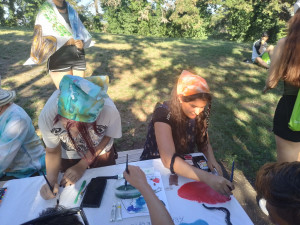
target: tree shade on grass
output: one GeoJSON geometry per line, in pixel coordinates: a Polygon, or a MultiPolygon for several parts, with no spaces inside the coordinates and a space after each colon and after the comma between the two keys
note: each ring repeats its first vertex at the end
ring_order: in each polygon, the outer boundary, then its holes
{"type": "MultiPolygon", "coordinates": [[[[266,161],[276,161],[275,141],[272,131],[272,120],[276,105],[282,91],[281,85],[267,94],[261,94],[268,71],[253,64],[242,63],[242,59],[251,57],[251,44],[241,44],[234,42],[226,41],[154,38],[123,35],[111,35],[100,33],[93,33],[93,37],[96,42],[95,46],[86,50],[87,68],[87,75],[109,75],[111,81],[109,86],[108,93],[115,103],[121,114],[123,135],[121,139],[115,139],[116,146],[119,151],[139,148],[143,148],[148,126],[155,104],[159,101],[168,100],[171,90],[177,76],[185,69],[200,75],[207,80],[213,95],[213,99],[209,131],[211,143],[217,158],[222,161],[229,169],[233,160],[235,160],[236,168],[242,171],[251,182],[255,177],[256,172],[266,161]]],[[[2,79],[2,88],[16,90],[17,96],[16,103],[25,108],[33,120],[34,124],[37,129],[38,116],[46,101],[55,89],[46,70],[46,65],[31,67],[21,66],[29,56],[32,34],[32,30],[0,28],[0,60],[0,68],[2,79]]]]}

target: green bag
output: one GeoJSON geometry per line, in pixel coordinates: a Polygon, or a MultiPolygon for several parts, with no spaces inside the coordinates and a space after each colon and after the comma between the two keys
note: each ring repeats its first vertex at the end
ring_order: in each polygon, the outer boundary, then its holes
{"type": "Polygon", "coordinates": [[[262,58],[263,62],[264,60],[269,66],[271,62],[268,52],[264,52],[261,58],[262,58]]]}
{"type": "Polygon", "coordinates": [[[300,131],[300,93],[298,90],[298,93],[294,106],[291,117],[290,116],[290,120],[288,124],[289,128],[290,129],[294,131],[300,131]]]}

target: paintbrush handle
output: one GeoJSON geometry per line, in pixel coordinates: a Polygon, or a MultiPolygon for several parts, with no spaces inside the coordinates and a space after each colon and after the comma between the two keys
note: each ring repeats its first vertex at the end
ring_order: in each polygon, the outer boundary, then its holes
{"type": "Polygon", "coordinates": [[[128,153],[126,156],[126,171],[129,175],[128,164],[128,153]]]}
{"type": "Polygon", "coordinates": [[[117,179],[120,177],[117,175],[113,176],[99,176],[96,178],[103,179],[117,179]]]}
{"type": "Polygon", "coordinates": [[[233,182],[234,168],[234,160],[233,160],[231,172],[230,181],[233,182]]]}
{"type": "Polygon", "coordinates": [[[44,178],[46,181],[49,187],[49,188],[54,195],[53,191],[53,188],[47,178],[42,170],[41,171],[42,173],[44,178]]]}

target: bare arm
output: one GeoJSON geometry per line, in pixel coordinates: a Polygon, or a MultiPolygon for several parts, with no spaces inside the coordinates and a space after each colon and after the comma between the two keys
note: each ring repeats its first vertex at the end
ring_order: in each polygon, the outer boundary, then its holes
{"type": "MultiPolygon", "coordinates": [[[[194,167],[185,162],[182,158],[176,157],[174,163],[174,167],[173,165],[174,170],[178,175],[186,177],[195,180],[199,181],[203,181],[215,190],[224,195],[228,196],[232,194],[230,190],[235,189],[231,182],[227,180],[221,176],[216,176],[214,175],[194,167]]],[[[156,139],[161,159],[163,164],[166,168],[170,168],[170,165],[172,157],[175,152],[175,147],[172,135],[171,127],[167,124],[162,122],[155,122],[154,126],[155,130],[156,139]]]]}
{"type": "Polygon", "coordinates": [[[58,192],[58,182],[57,180],[60,167],[61,159],[61,146],[60,143],[57,147],[53,148],[46,148],[46,156],[45,158],[46,162],[46,166],[47,178],[52,187],[54,188],[52,193],[47,184],[43,185],[40,191],[41,196],[45,199],[51,199],[55,197],[56,196],[52,194],[58,192]]]}
{"type": "Polygon", "coordinates": [[[222,170],[220,166],[217,162],[214,155],[213,150],[210,143],[209,138],[208,136],[208,141],[207,148],[203,150],[203,153],[206,157],[208,161],[208,166],[212,172],[213,170],[214,172],[214,168],[216,169],[219,175],[223,176],[223,174],[222,170]]]}
{"type": "Polygon", "coordinates": [[[174,225],[174,224],[170,215],[163,204],[157,197],[150,186],[147,182],[144,172],[138,167],[129,165],[128,167],[129,171],[129,175],[125,170],[123,174],[125,178],[131,185],[135,187],[140,191],[144,198],[147,204],[149,211],[152,225],[174,225]]]}
{"type": "MultiPolygon", "coordinates": [[[[111,137],[105,136],[104,136],[101,141],[96,148],[95,156],[98,156],[103,150],[107,145],[111,139],[111,137]]],[[[94,157],[90,151],[88,151],[87,154],[87,158],[89,159],[93,159],[94,157]]],[[[81,159],[84,160],[86,159],[81,159]]]]}
{"type": "Polygon", "coordinates": [[[263,93],[265,93],[270,89],[274,88],[282,77],[283,76],[278,74],[278,67],[279,63],[282,53],[285,41],[286,38],[283,38],[279,40],[274,50],[274,53],[273,53],[270,67],[267,79],[266,80],[266,84],[263,90],[263,93]]]}
{"type": "MultiPolygon", "coordinates": [[[[76,164],[73,166],[67,169],[61,181],[61,185],[66,186],[71,185],[77,182],[83,175],[85,171],[89,166],[90,162],[95,158],[89,150],[86,155],[87,159],[83,158],[76,164]]],[[[96,148],[95,156],[98,156],[103,150],[109,142],[111,138],[112,137],[104,136],[99,144],[96,148]]]]}
{"type": "Polygon", "coordinates": [[[259,54],[262,54],[263,50],[264,50],[266,41],[263,39],[261,41],[261,45],[259,50],[259,54]]]}

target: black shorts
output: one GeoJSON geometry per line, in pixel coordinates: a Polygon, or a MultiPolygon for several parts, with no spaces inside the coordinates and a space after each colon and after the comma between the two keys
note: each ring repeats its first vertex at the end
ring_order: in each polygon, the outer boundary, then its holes
{"type": "Polygon", "coordinates": [[[295,95],[285,95],[283,96],[282,96],[278,103],[275,113],[273,123],[273,130],[274,134],[286,140],[294,142],[300,142],[300,131],[293,131],[289,129],[288,125],[293,109],[297,96],[295,95]]]}
{"type": "Polygon", "coordinates": [[[68,71],[73,69],[78,70],[82,70],[82,71],[86,70],[86,66],[85,55],[84,49],[80,50],[81,49],[77,49],[77,47],[73,45],[69,45],[67,46],[63,46],[59,49],[52,55],[49,57],[48,62],[48,70],[54,72],[61,72],[68,71]]]}

